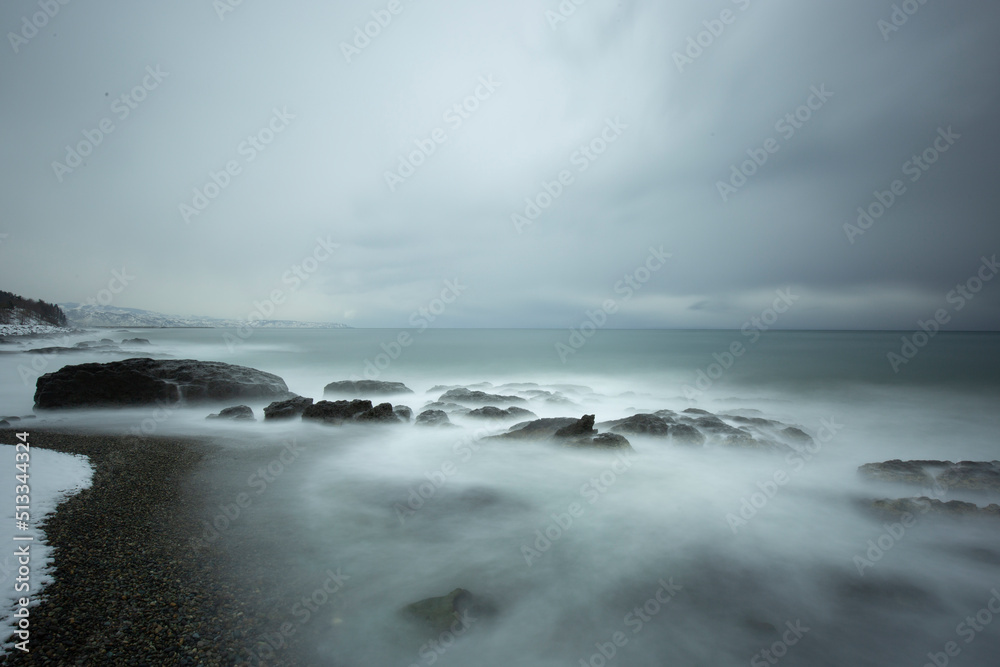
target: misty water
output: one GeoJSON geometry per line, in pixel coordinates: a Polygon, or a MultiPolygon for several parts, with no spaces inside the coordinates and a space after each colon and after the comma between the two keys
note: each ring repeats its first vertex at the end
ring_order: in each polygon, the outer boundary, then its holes
{"type": "MultiPolygon", "coordinates": [[[[410,406],[416,414],[454,385],[525,398],[524,407],[544,418],[595,414],[598,422],[661,410],[703,409],[735,424],[734,417],[765,418],[805,430],[813,442],[776,452],[684,443],[628,434],[634,452],[574,449],[543,442],[488,440],[514,423],[483,423],[453,413],[454,428],[425,428],[411,424],[325,426],[304,422],[206,423],[206,407],[42,413],[39,420],[75,429],[205,437],[216,447],[191,484],[211,489],[204,524],[191,526],[191,536],[231,560],[230,576],[249,578],[262,590],[270,631],[257,639],[264,665],[273,645],[307,663],[353,666],[466,665],[500,666],[653,665],[995,665],[1000,645],[1000,524],[990,519],[962,520],[919,515],[905,528],[869,511],[864,500],[928,495],[986,505],[999,498],[875,482],[858,476],[859,464],[894,459],[1000,460],[1000,335],[940,333],[895,373],[885,355],[900,348],[900,333],[770,332],[755,340],[738,332],[600,331],[563,361],[555,344],[570,344],[568,331],[446,330],[411,331],[412,345],[396,350],[392,330],[261,330],[232,347],[214,330],[136,330],[111,337],[146,337],[152,353],[241,364],[277,374],[298,394],[321,400],[326,383],[357,377],[403,382],[416,393],[375,399],[410,406]],[[470,591],[478,604],[455,633],[431,631],[401,612],[405,605],[460,588],[470,591]],[[745,353],[732,359],[725,353],[737,341],[745,353]]],[[[31,354],[2,354],[4,412],[25,415],[32,406],[31,354]]],[[[123,358],[82,354],[35,358],[36,372],[57,370],[62,364],[123,358]]],[[[250,404],[259,420],[264,403],[250,404]]]]}

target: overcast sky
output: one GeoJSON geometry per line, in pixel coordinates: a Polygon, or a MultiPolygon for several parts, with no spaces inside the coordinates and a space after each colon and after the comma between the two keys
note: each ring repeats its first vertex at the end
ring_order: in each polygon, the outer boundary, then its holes
{"type": "Polygon", "coordinates": [[[115,306],[243,319],[261,302],[279,295],[272,317],[379,327],[402,327],[457,281],[459,295],[434,322],[437,327],[569,327],[613,299],[610,327],[735,328],[773,304],[777,290],[790,290],[796,301],[776,326],[783,328],[913,328],[942,308],[950,314],[950,329],[1000,329],[1000,280],[986,281],[972,299],[948,293],[977,275],[993,277],[981,260],[1000,252],[1000,128],[997,124],[1000,5],[990,0],[907,2],[908,16],[887,0],[771,1],[570,0],[289,2],[176,0],[169,3],[9,1],[0,6],[1,46],[0,263],[3,289],[57,303],[112,297],[115,306]],[[858,207],[880,213],[876,190],[887,209],[858,226],[858,207]]]}

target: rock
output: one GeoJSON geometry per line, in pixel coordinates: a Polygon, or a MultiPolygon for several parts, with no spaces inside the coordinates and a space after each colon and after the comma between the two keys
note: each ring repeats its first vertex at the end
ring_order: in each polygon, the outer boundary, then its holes
{"type": "Polygon", "coordinates": [[[516,418],[521,419],[537,417],[538,416],[528,410],[514,406],[505,410],[492,406],[488,406],[478,409],[472,410],[467,413],[468,417],[483,419],[499,420],[516,418]]]}
{"type": "Polygon", "coordinates": [[[412,418],[413,413],[411,408],[407,406],[403,405],[396,405],[393,409],[394,414],[402,421],[409,422],[412,418]]]}
{"type": "Polygon", "coordinates": [[[148,339],[140,338],[133,338],[131,339],[123,339],[121,342],[122,345],[152,345],[148,339]]]}
{"type": "Polygon", "coordinates": [[[470,413],[471,409],[454,403],[448,402],[435,401],[425,405],[422,410],[440,410],[448,413],[461,414],[465,414],[470,413]]]}
{"type": "Polygon", "coordinates": [[[436,635],[457,629],[452,626],[467,626],[481,618],[495,615],[496,609],[492,602],[479,598],[463,588],[457,588],[444,596],[427,598],[403,607],[403,613],[420,622],[430,631],[436,635]]]}
{"type": "Polygon", "coordinates": [[[252,410],[249,406],[241,405],[223,409],[220,413],[210,415],[205,419],[223,419],[247,421],[256,421],[252,410]]]}
{"type": "Polygon", "coordinates": [[[488,394],[478,390],[474,391],[464,388],[456,388],[448,391],[440,396],[439,401],[445,402],[448,401],[471,403],[479,405],[483,405],[499,403],[524,403],[525,400],[516,396],[508,396],[488,394]]]}
{"type": "Polygon", "coordinates": [[[801,446],[813,445],[813,438],[800,429],[795,427],[788,427],[781,430],[779,433],[782,437],[789,441],[801,446]]]}
{"type": "Polygon", "coordinates": [[[580,420],[573,418],[544,418],[516,424],[505,433],[493,437],[501,439],[548,439],[554,437],[555,433],[562,428],[576,423],[580,420]]]}
{"type": "Polygon", "coordinates": [[[148,358],[135,358],[117,362],[70,365],[37,378],[34,398],[36,409],[49,409],[106,406],[134,406],[159,404],[223,402],[238,399],[284,398],[290,395],[285,382],[278,376],[251,368],[218,362],[205,362],[194,360],[156,360],[148,358]]]}
{"type": "Polygon", "coordinates": [[[324,395],[362,396],[415,393],[402,383],[370,380],[351,381],[335,381],[324,387],[324,395]]]}
{"type": "Polygon", "coordinates": [[[554,433],[554,437],[559,438],[577,438],[594,435],[598,432],[594,428],[595,415],[585,415],[575,423],[563,427],[559,429],[554,433]]]}
{"type": "Polygon", "coordinates": [[[7,427],[12,426],[10,425],[12,424],[5,419],[0,419],[0,427],[7,427]]]}
{"type": "Polygon", "coordinates": [[[690,414],[696,414],[700,415],[713,416],[710,412],[700,409],[694,408],[688,408],[684,410],[683,409],[683,413],[690,414]]]}
{"type": "Polygon", "coordinates": [[[354,416],[354,421],[363,422],[381,422],[394,423],[400,421],[398,417],[394,414],[393,407],[390,403],[382,403],[370,409],[354,416]]]}
{"type": "Polygon", "coordinates": [[[871,463],[862,465],[858,469],[859,473],[864,477],[875,480],[925,486],[933,485],[934,477],[925,470],[927,464],[934,463],[951,466],[951,462],[905,461],[897,459],[881,463],[871,463]]]}
{"type": "Polygon", "coordinates": [[[20,421],[20,417],[14,416],[7,416],[0,418],[1,419],[9,423],[13,422],[20,421]]]}
{"type": "Polygon", "coordinates": [[[264,421],[271,420],[289,419],[301,416],[304,410],[313,404],[313,399],[298,396],[286,400],[273,402],[264,408],[264,421]]]}
{"type": "Polygon", "coordinates": [[[619,433],[648,435],[666,437],[670,431],[670,425],[660,417],[653,414],[637,414],[625,419],[617,420],[607,423],[610,430],[619,433]]]}
{"type": "Polygon", "coordinates": [[[973,503],[954,500],[946,502],[926,497],[917,498],[885,499],[868,501],[870,506],[879,516],[889,519],[897,519],[908,513],[913,516],[929,515],[954,518],[977,517],[1000,519],[1000,505],[992,504],[985,507],[980,507],[973,503]]]}
{"type": "Polygon", "coordinates": [[[631,450],[632,448],[628,440],[622,435],[614,433],[601,433],[593,438],[588,444],[596,447],[612,449],[627,449],[631,450]]]}
{"type": "Polygon", "coordinates": [[[705,436],[693,426],[686,424],[670,424],[669,435],[673,441],[685,444],[701,446],[705,444],[705,436]]]}
{"type": "Polygon", "coordinates": [[[447,414],[440,410],[425,410],[418,415],[415,422],[417,425],[428,426],[437,426],[450,425],[451,423],[447,414]]]}
{"type": "Polygon", "coordinates": [[[320,401],[305,408],[302,413],[302,420],[319,421],[325,423],[338,425],[360,414],[373,410],[372,401],[356,399],[352,401],[343,400],[334,402],[328,401],[320,401]]]}
{"type": "Polygon", "coordinates": [[[949,489],[957,489],[977,491],[1000,491],[1000,462],[974,462],[964,461],[953,465],[940,474],[937,479],[937,483],[949,489]]]}

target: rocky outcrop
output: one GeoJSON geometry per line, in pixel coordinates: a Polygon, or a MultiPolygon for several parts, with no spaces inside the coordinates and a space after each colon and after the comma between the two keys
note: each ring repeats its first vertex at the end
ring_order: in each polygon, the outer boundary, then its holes
{"type": "Polygon", "coordinates": [[[565,426],[559,429],[554,433],[554,437],[567,439],[572,438],[588,438],[598,433],[594,427],[595,415],[585,415],[573,423],[565,426]]]}
{"type": "Polygon", "coordinates": [[[394,412],[392,404],[388,403],[382,403],[368,410],[354,416],[354,421],[361,422],[373,422],[396,423],[401,420],[394,412]]]}
{"type": "Polygon", "coordinates": [[[343,400],[334,402],[328,401],[319,401],[305,408],[302,413],[302,419],[306,421],[316,421],[331,424],[338,425],[359,415],[373,410],[373,406],[370,400],[357,399],[350,401],[343,400]]]}
{"type": "Polygon", "coordinates": [[[273,402],[263,409],[265,421],[272,420],[290,419],[301,416],[304,410],[313,404],[313,399],[298,396],[286,400],[273,402]]]}
{"type": "Polygon", "coordinates": [[[601,424],[616,433],[647,435],[664,437],[668,435],[670,430],[670,424],[660,417],[654,414],[637,414],[625,419],[617,420],[601,424]]]}
{"type": "Polygon", "coordinates": [[[370,380],[362,380],[354,381],[348,380],[329,383],[324,389],[324,395],[335,395],[356,397],[363,396],[398,394],[409,394],[414,392],[402,383],[370,380]]]}
{"type": "Polygon", "coordinates": [[[951,461],[929,460],[920,460],[904,461],[897,459],[884,462],[864,464],[858,468],[859,474],[867,479],[927,487],[936,486],[946,489],[983,492],[1000,492],[1000,461],[986,462],[963,461],[956,463],[951,461]]]}
{"type": "Polygon", "coordinates": [[[502,439],[533,440],[549,439],[555,436],[556,432],[562,428],[577,423],[579,419],[569,418],[544,418],[514,425],[505,433],[493,437],[502,439]]]}
{"type": "Polygon", "coordinates": [[[425,410],[418,415],[415,421],[416,425],[427,426],[448,426],[452,425],[447,414],[440,410],[425,410]]]}
{"type": "Polygon", "coordinates": [[[255,369],[218,362],[206,362],[194,360],[155,360],[148,357],[105,363],[95,363],[67,366],[38,378],[34,397],[36,409],[125,406],[186,403],[190,404],[252,399],[284,398],[290,395],[285,382],[278,376],[255,369]]]}
{"type": "Polygon", "coordinates": [[[1000,505],[994,504],[982,507],[973,503],[953,500],[947,502],[922,496],[917,498],[883,499],[868,501],[871,510],[884,519],[898,519],[907,513],[915,517],[923,515],[954,518],[983,518],[1000,519],[1000,505]]]}
{"type": "Polygon", "coordinates": [[[466,388],[456,388],[448,391],[441,395],[438,400],[442,402],[446,402],[450,401],[454,402],[481,405],[520,403],[524,403],[525,399],[515,396],[495,395],[476,390],[470,390],[466,388]]]}
{"type": "Polygon", "coordinates": [[[226,420],[249,421],[256,421],[253,411],[249,406],[241,405],[223,409],[217,414],[211,414],[205,419],[214,420],[226,420]]]}
{"type": "Polygon", "coordinates": [[[518,419],[524,419],[538,417],[535,414],[528,410],[514,406],[505,409],[501,409],[493,406],[486,406],[486,407],[475,409],[468,412],[466,416],[474,418],[493,420],[518,419]]]}

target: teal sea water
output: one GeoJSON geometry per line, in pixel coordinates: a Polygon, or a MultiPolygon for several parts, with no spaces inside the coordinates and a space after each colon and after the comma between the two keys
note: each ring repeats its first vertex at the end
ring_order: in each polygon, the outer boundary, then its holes
{"type": "MultiPolygon", "coordinates": [[[[640,412],[706,410],[735,425],[738,419],[772,419],[810,434],[812,444],[775,452],[729,447],[711,438],[702,448],[644,435],[628,435],[633,451],[625,456],[540,443],[488,440],[511,424],[479,422],[455,412],[449,430],[405,425],[327,427],[302,422],[237,424],[205,422],[205,407],[42,414],[40,418],[83,429],[206,437],[218,447],[194,483],[211,488],[214,500],[200,525],[191,526],[191,549],[212,549],[232,560],[232,576],[253,577],[265,592],[269,628],[248,660],[266,663],[272,651],[317,664],[354,665],[873,665],[925,665],[946,657],[950,664],[993,665],[1000,645],[1000,593],[1000,522],[941,520],[919,513],[904,525],[867,511],[866,500],[924,495],[986,506],[1000,498],[960,489],[909,487],[859,478],[858,465],[893,459],[1000,460],[1000,335],[944,332],[906,348],[914,334],[874,332],[601,331],[573,340],[569,330],[256,330],[246,341],[216,330],[138,330],[109,337],[148,337],[152,353],[245,365],[278,374],[299,394],[320,400],[326,383],[357,377],[403,382],[415,392],[384,399],[419,411],[453,385],[524,398],[523,406],[543,418],[595,414],[598,423],[640,412]],[[485,604],[452,631],[430,631],[399,614],[407,603],[464,588],[485,604]],[[249,502],[235,511],[242,493],[249,502]]],[[[39,358],[15,350],[0,357],[4,413],[23,414],[31,409],[34,373],[86,361],[109,361],[119,356],[76,355],[39,358]]]]}

